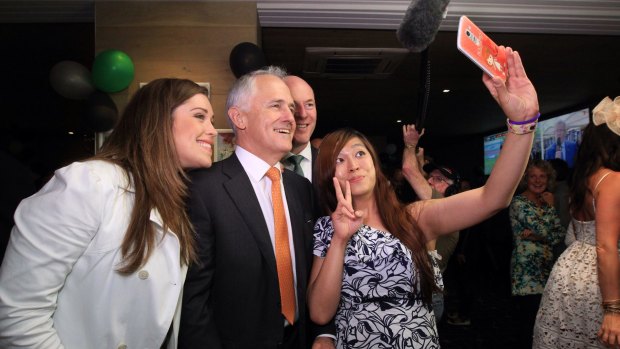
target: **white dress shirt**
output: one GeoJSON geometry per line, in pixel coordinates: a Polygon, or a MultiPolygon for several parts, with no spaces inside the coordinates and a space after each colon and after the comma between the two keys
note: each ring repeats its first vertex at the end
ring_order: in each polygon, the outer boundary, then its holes
{"type": "MultiPolygon", "coordinates": [[[[306,147],[298,154],[289,153],[285,156],[285,160],[292,155],[298,155],[302,156],[301,163],[300,161],[300,166],[303,172],[304,176],[312,183],[312,170],[313,172],[312,163],[312,150],[311,145],[309,142],[306,147]]],[[[294,170],[294,165],[288,161],[284,161],[284,166],[290,170],[294,170]]]]}
{"type": "MultiPolygon", "coordinates": [[[[249,178],[261,208],[269,233],[271,242],[275,252],[275,232],[273,208],[271,198],[271,181],[265,174],[272,166],[243,148],[237,144],[235,153],[249,178]]],[[[295,295],[296,299],[296,318],[299,317],[297,295],[297,282],[295,252],[291,224],[286,195],[283,185],[282,179],[280,184],[287,224],[290,250],[293,270],[295,295]]],[[[278,162],[274,166],[281,168],[282,164],[278,162]]]]}

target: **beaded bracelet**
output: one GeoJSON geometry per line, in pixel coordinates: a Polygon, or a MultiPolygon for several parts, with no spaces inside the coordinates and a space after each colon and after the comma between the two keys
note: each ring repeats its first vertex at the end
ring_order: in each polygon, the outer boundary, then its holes
{"type": "Polygon", "coordinates": [[[604,313],[611,313],[620,314],[620,299],[615,299],[617,300],[602,301],[602,306],[604,313]]]}
{"type": "Polygon", "coordinates": [[[509,131],[514,134],[519,135],[527,134],[533,132],[536,128],[538,119],[540,116],[540,112],[536,116],[530,119],[522,121],[513,121],[507,118],[507,126],[509,131]]]}

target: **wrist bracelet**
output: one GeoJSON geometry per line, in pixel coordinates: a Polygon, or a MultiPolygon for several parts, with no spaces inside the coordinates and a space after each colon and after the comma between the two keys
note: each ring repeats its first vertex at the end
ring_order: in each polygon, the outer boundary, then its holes
{"type": "Polygon", "coordinates": [[[613,299],[615,300],[611,300],[603,301],[602,304],[603,312],[606,314],[612,313],[616,314],[620,314],[620,299],[613,299]]]}
{"type": "Polygon", "coordinates": [[[507,122],[512,125],[524,125],[529,124],[535,122],[539,119],[540,115],[540,113],[537,113],[537,115],[530,119],[522,121],[513,121],[509,119],[507,119],[507,122]]]}
{"type": "Polygon", "coordinates": [[[409,144],[405,143],[405,147],[411,149],[416,147],[416,145],[414,144],[409,144]]]}
{"type": "Polygon", "coordinates": [[[507,122],[508,131],[509,131],[514,134],[518,135],[522,135],[531,133],[535,131],[537,124],[537,118],[532,122],[531,122],[523,124],[512,124],[508,118],[506,124],[507,122]]]}

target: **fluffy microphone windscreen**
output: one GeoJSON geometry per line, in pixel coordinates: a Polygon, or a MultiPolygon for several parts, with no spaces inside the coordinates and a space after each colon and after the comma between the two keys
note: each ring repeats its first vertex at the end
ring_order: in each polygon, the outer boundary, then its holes
{"type": "Polygon", "coordinates": [[[433,41],[443,19],[443,15],[450,0],[413,0],[408,8],[402,21],[397,31],[398,40],[403,44],[403,46],[413,52],[420,52],[427,48],[433,41]]]}

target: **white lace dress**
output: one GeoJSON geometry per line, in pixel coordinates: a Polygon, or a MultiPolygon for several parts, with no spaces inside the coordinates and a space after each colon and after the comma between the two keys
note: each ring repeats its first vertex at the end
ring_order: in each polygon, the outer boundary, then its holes
{"type": "MultiPolygon", "coordinates": [[[[573,218],[568,228],[567,236],[574,234],[575,240],[561,255],[554,266],[545,288],[537,315],[534,329],[533,348],[563,349],[568,348],[574,349],[589,348],[606,348],[597,336],[603,319],[602,302],[598,279],[597,265],[595,221],[578,221],[573,218]]],[[[604,179],[606,174],[599,182],[604,179]]]]}

